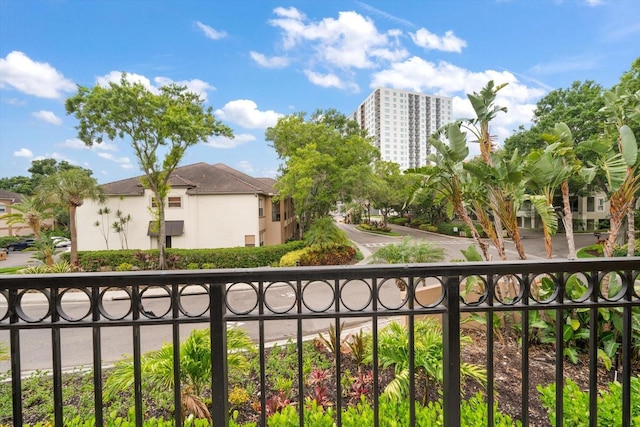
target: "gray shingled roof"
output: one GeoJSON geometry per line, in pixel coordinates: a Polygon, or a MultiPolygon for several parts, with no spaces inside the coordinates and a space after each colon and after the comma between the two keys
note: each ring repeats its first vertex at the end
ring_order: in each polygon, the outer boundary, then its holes
{"type": "Polygon", "coordinates": [[[23,196],[18,193],[11,192],[6,190],[0,189],[0,199],[3,200],[11,200],[13,204],[14,203],[18,203],[22,201],[22,197],[23,196]]]}
{"type": "MultiPolygon", "coordinates": [[[[212,165],[202,162],[176,168],[170,178],[169,182],[172,188],[188,188],[187,194],[253,194],[257,193],[268,194],[276,192],[273,187],[275,180],[268,178],[255,178],[234,169],[222,163],[212,165]]],[[[143,195],[143,188],[140,182],[140,176],[101,185],[107,195],[143,195]]]]}

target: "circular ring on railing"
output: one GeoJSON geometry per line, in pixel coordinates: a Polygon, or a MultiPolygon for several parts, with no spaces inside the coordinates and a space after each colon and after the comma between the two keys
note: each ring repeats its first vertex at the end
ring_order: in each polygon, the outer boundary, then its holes
{"type": "Polygon", "coordinates": [[[5,320],[9,317],[9,295],[8,291],[4,290],[0,291],[0,296],[4,298],[4,302],[0,304],[0,309],[4,308],[4,313],[3,311],[0,315],[0,322],[4,321],[5,320]]]}
{"type": "Polygon", "coordinates": [[[609,272],[600,272],[598,276],[598,288],[600,297],[609,302],[616,302],[622,299],[627,292],[627,284],[624,278],[624,273],[616,271],[611,271],[609,272]]]}
{"type": "Polygon", "coordinates": [[[460,283],[460,298],[462,303],[466,306],[478,306],[486,302],[489,297],[489,290],[485,278],[477,275],[470,275],[461,278],[460,283]]]}
{"type": "Polygon", "coordinates": [[[229,311],[236,315],[245,315],[250,313],[255,310],[258,305],[259,297],[259,292],[258,288],[255,284],[247,282],[236,282],[226,286],[227,288],[225,294],[225,305],[229,311]],[[238,310],[240,309],[234,309],[230,302],[229,298],[233,293],[237,293],[239,292],[243,292],[241,302],[248,305],[249,309],[238,310]],[[253,299],[249,301],[249,297],[248,293],[253,293],[253,299]],[[239,289],[234,290],[234,286],[239,289]]]}
{"type": "MultiPolygon", "coordinates": [[[[363,279],[357,279],[353,280],[348,280],[340,285],[340,293],[339,295],[341,304],[350,312],[360,312],[366,309],[371,303],[373,299],[372,290],[371,285],[363,279]],[[348,284],[350,287],[349,291],[351,291],[359,285],[364,285],[368,292],[368,297],[364,303],[360,308],[351,307],[347,302],[349,296],[347,288],[348,284]]],[[[356,293],[357,298],[361,298],[361,294],[359,297],[356,293]]]]}
{"type": "Polygon", "coordinates": [[[632,282],[633,284],[634,282],[633,291],[633,292],[636,298],[640,298],[640,271],[636,271],[632,273],[632,282]],[[633,274],[636,274],[634,278],[633,274]]]}
{"type": "MultiPolygon", "coordinates": [[[[139,294],[140,301],[140,305],[139,310],[142,315],[147,318],[152,319],[159,319],[164,317],[171,311],[172,307],[171,290],[168,286],[164,285],[151,285],[145,287],[139,294]],[[163,314],[156,314],[153,310],[149,309],[150,310],[145,309],[144,303],[145,297],[144,298],[145,293],[152,293],[145,299],[149,300],[150,298],[157,299],[165,297],[164,295],[157,294],[158,291],[163,291],[169,303],[165,310],[163,314]]],[[[156,312],[160,308],[155,307],[156,312]]]]}
{"type": "Polygon", "coordinates": [[[90,289],[84,288],[68,288],[63,290],[58,294],[56,304],[56,312],[60,317],[69,322],[77,322],[86,319],[91,313],[92,308],[91,301],[91,294],[90,289]],[[68,295],[74,304],[85,302],[88,306],[86,311],[81,317],[74,317],[67,313],[63,308],[65,295],[68,295]],[[82,299],[85,301],[80,301],[79,297],[87,297],[82,299]]]}
{"type": "Polygon", "coordinates": [[[504,275],[498,276],[494,282],[494,287],[493,291],[495,300],[504,305],[508,306],[513,305],[521,301],[524,294],[524,288],[521,277],[513,274],[508,274],[504,275]]]}
{"type": "Polygon", "coordinates": [[[209,287],[204,284],[190,284],[180,287],[178,294],[178,302],[177,302],[180,313],[187,317],[192,318],[199,317],[205,314],[210,308],[210,291],[209,287]],[[187,308],[185,303],[183,302],[183,298],[191,297],[195,295],[201,295],[197,292],[191,293],[187,293],[188,289],[193,287],[199,287],[203,289],[206,296],[206,303],[203,310],[197,313],[190,312],[187,308]]]}
{"type": "Polygon", "coordinates": [[[436,276],[427,276],[414,281],[413,288],[415,299],[415,303],[422,308],[433,308],[443,303],[445,296],[445,290],[441,278],[436,276]],[[436,297],[434,289],[439,288],[440,292],[436,297]]]}
{"type": "Polygon", "coordinates": [[[407,304],[408,300],[408,294],[406,291],[406,281],[401,278],[386,278],[379,281],[377,285],[377,300],[379,304],[383,307],[388,310],[397,310],[401,308],[407,304]],[[393,295],[400,295],[401,299],[399,305],[395,306],[391,306],[382,301],[383,294],[388,293],[393,293],[393,295]],[[383,292],[383,287],[393,287],[390,291],[383,292]]]}
{"type": "Polygon", "coordinates": [[[298,301],[298,297],[295,284],[288,282],[273,282],[265,286],[263,292],[264,306],[270,312],[274,314],[284,314],[290,312],[296,305],[298,301]],[[283,301],[282,297],[291,298],[291,304],[284,307],[284,309],[275,307],[276,306],[269,303],[269,291],[272,290],[275,295],[277,291],[278,303],[282,303],[283,301]],[[280,288],[288,288],[291,290],[285,289],[284,291],[280,288]]]}
{"type": "MultiPolygon", "coordinates": [[[[333,285],[331,285],[328,281],[324,280],[316,280],[312,281],[308,281],[305,285],[304,283],[301,293],[301,300],[303,305],[310,311],[316,313],[323,313],[328,311],[332,306],[334,304],[336,291],[333,285]],[[320,309],[315,308],[308,304],[305,298],[305,293],[309,294],[309,290],[316,284],[325,285],[329,288],[330,292],[327,292],[326,295],[329,295],[328,303],[320,309]]],[[[314,302],[317,301],[319,306],[322,302],[321,297],[325,297],[325,293],[320,293],[315,295],[311,298],[314,302]]]]}
{"type": "MultiPolygon", "coordinates": [[[[47,318],[51,315],[51,295],[49,291],[44,289],[40,290],[29,289],[25,289],[17,292],[16,304],[16,308],[15,306],[16,313],[20,319],[28,323],[37,323],[47,318]],[[38,293],[43,294],[47,302],[47,309],[45,313],[41,316],[37,318],[33,318],[28,315],[23,309],[22,304],[22,300],[24,296],[29,295],[30,298],[34,293],[38,293]]],[[[42,306],[39,303],[38,306],[42,306]]]]}
{"type": "Polygon", "coordinates": [[[559,287],[557,283],[557,278],[547,273],[535,275],[530,276],[529,287],[529,296],[538,303],[543,304],[548,304],[556,300],[559,292],[559,287]]]}
{"type": "Polygon", "coordinates": [[[126,287],[118,288],[109,287],[100,291],[98,299],[98,305],[100,314],[105,318],[112,321],[117,321],[123,319],[132,313],[132,291],[126,287]],[[127,310],[120,316],[114,316],[110,314],[107,310],[105,306],[105,299],[108,293],[111,293],[111,301],[128,301],[129,306],[127,310]],[[121,292],[125,294],[125,298],[114,297],[115,292],[121,292]]]}
{"type": "Polygon", "coordinates": [[[593,294],[594,289],[593,282],[585,273],[582,272],[578,273],[573,273],[566,278],[565,285],[565,296],[569,301],[581,303],[589,300],[593,294]]]}

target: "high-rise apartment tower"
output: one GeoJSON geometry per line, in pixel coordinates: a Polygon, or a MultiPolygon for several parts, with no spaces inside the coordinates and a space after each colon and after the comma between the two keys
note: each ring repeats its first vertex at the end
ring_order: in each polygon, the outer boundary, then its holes
{"type": "Polygon", "coordinates": [[[427,157],[431,148],[427,138],[443,125],[452,121],[452,99],[448,97],[426,95],[421,93],[385,88],[378,88],[371,93],[349,118],[354,120],[374,138],[374,143],[380,150],[382,160],[397,162],[402,170],[424,166],[427,164],[427,157]]]}

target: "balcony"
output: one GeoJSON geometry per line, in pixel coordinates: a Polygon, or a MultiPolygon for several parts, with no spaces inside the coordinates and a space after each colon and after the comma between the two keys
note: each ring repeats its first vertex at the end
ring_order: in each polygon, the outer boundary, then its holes
{"type": "MultiPolygon", "coordinates": [[[[142,374],[139,363],[143,347],[142,331],[161,326],[169,329],[173,347],[175,423],[182,426],[182,417],[179,354],[182,325],[199,325],[209,328],[211,348],[211,412],[214,426],[229,425],[229,391],[226,336],[228,326],[234,324],[252,328],[259,355],[263,355],[269,344],[269,331],[285,323],[293,329],[289,337],[297,347],[300,361],[306,332],[303,325],[313,323],[325,332],[330,326],[335,332],[333,345],[339,349],[344,323],[357,327],[367,324],[373,339],[373,426],[382,425],[379,416],[380,368],[378,364],[378,335],[383,324],[391,319],[399,320],[408,327],[409,396],[416,394],[414,328],[420,317],[431,316],[441,321],[443,353],[442,412],[444,426],[461,426],[461,328],[470,314],[484,318],[489,325],[505,313],[515,314],[522,346],[518,361],[521,367],[518,389],[512,391],[520,396],[520,420],[525,427],[529,425],[530,393],[529,389],[530,357],[530,313],[546,310],[563,320],[568,309],[579,309],[588,313],[592,332],[600,309],[615,309],[621,314],[620,373],[618,380],[622,385],[621,413],[624,427],[631,426],[631,392],[633,334],[632,309],[640,307],[640,258],[618,258],[602,260],[561,260],[475,263],[279,268],[225,270],[85,273],[58,275],[0,275],[0,339],[9,343],[14,426],[23,424],[23,380],[21,363],[28,332],[46,331],[47,341],[38,343],[43,355],[52,360],[54,413],[52,417],[55,426],[63,426],[64,412],[61,384],[63,372],[62,355],[65,349],[60,338],[65,331],[78,328],[90,331],[91,341],[86,343],[93,382],[96,425],[104,425],[103,381],[105,348],[111,344],[103,337],[114,328],[127,331],[133,347],[134,383],[132,388],[136,425],[141,425],[145,415],[142,400],[142,374]],[[128,308],[118,313],[109,312],[106,296],[117,291],[128,308]],[[566,290],[576,280],[584,284],[584,292],[577,297],[566,290]],[[35,313],[27,302],[36,298],[45,301],[45,310],[35,313]],[[164,299],[163,309],[151,311],[148,306],[151,296],[164,299]],[[545,296],[540,292],[543,284],[552,290],[545,296]],[[617,284],[615,295],[610,296],[613,282],[617,284]]],[[[494,426],[493,409],[497,405],[496,386],[505,379],[495,375],[494,365],[496,336],[492,327],[485,332],[487,385],[483,395],[488,409],[487,426],[494,426]]],[[[589,425],[596,425],[598,377],[598,337],[595,331],[588,338],[589,365],[585,369],[589,378],[589,425]]],[[[555,354],[551,358],[557,384],[562,385],[565,360],[563,336],[565,321],[556,322],[555,354]]],[[[334,425],[343,426],[342,412],[347,405],[343,398],[341,381],[335,381],[334,425]]],[[[265,361],[260,357],[260,407],[265,409],[270,391],[266,386],[265,361]]],[[[556,389],[556,424],[562,426],[563,386],[556,389]]],[[[407,426],[417,426],[416,415],[419,402],[409,398],[407,426]]],[[[303,365],[299,362],[295,392],[304,397],[303,365]]],[[[331,370],[338,379],[344,371],[339,357],[331,370]]],[[[297,409],[301,426],[306,407],[299,405],[297,409]]],[[[266,414],[262,411],[258,425],[266,425],[266,414]]]]}

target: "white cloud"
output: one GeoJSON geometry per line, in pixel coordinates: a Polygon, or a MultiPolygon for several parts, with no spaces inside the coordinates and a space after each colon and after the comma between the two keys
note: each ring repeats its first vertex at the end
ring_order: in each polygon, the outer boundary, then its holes
{"type": "Polygon", "coordinates": [[[4,58],[0,58],[0,88],[12,87],[21,92],[39,97],[56,99],[63,97],[65,92],[74,92],[77,86],[70,80],[66,78],[58,71],[48,63],[32,61],[25,53],[18,51],[12,51],[4,58]]]}
{"type": "Polygon", "coordinates": [[[21,106],[22,106],[26,105],[26,101],[16,98],[2,98],[2,102],[10,105],[21,106]]]}
{"type": "Polygon", "coordinates": [[[453,34],[453,31],[447,31],[443,37],[440,37],[424,28],[420,28],[416,33],[410,33],[410,37],[417,46],[430,50],[438,50],[448,52],[454,52],[461,53],[462,49],[467,46],[467,43],[453,34]]]}
{"type": "Polygon", "coordinates": [[[296,20],[303,20],[307,17],[305,15],[294,7],[291,7],[287,9],[282,7],[277,7],[273,12],[277,15],[279,16],[296,20]]]}
{"type": "Polygon", "coordinates": [[[585,3],[589,6],[593,7],[605,4],[603,0],[585,0],[585,3]]]}
{"type": "Polygon", "coordinates": [[[355,93],[359,92],[360,88],[356,83],[352,82],[346,82],[342,81],[340,77],[332,73],[324,74],[319,73],[309,70],[305,70],[304,72],[310,82],[316,85],[327,88],[334,87],[340,89],[349,89],[355,93]]]}
{"type": "Polygon", "coordinates": [[[61,125],[62,123],[62,119],[60,118],[54,113],[50,111],[41,110],[41,111],[36,112],[32,113],[32,116],[36,117],[38,119],[53,125],[61,125]]]}
{"type": "Polygon", "coordinates": [[[219,31],[207,25],[202,23],[203,22],[196,21],[196,25],[205,35],[207,37],[211,39],[216,40],[221,39],[227,36],[227,33],[224,31],[219,31]]]}
{"type": "Polygon", "coordinates": [[[288,66],[290,62],[289,58],[281,56],[273,56],[269,58],[262,54],[251,50],[250,54],[251,58],[258,64],[263,67],[268,68],[284,68],[288,66]]]}
{"type": "Polygon", "coordinates": [[[202,100],[206,102],[208,98],[207,93],[208,90],[214,91],[216,88],[208,83],[203,81],[199,79],[176,81],[166,77],[157,77],[153,80],[160,86],[166,86],[172,84],[176,84],[180,86],[187,86],[188,91],[199,95],[202,100]]]}
{"type": "MultiPolygon", "coordinates": [[[[134,73],[126,73],[126,80],[131,83],[139,83],[154,94],[158,94],[160,87],[172,84],[176,84],[180,86],[186,86],[189,92],[199,95],[202,100],[206,102],[208,98],[207,93],[208,90],[216,90],[210,84],[199,79],[175,81],[167,77],[158,76],[153,79],[154,85],[148,77],[134,73]]],[[[108,87],[110,83],[120,83],[123,72],[119,71],[112,71],[107,74],[96,79],[97,84],[104,87],[108,87]]]]}
{"type": "Polygon", "coordinates": [[[215,111],[217,118],[237,124],[245,128],[252,129],[265,129],[276,124],[277,120],[283,115],[272,110],[262,111],[258,110],[257,105],[254,101],[245,99],[240,99],[228,102],[224,107],[215,111]]]}
{"type": "Polygon", "coordinates": [[[33,152],[30,150],[26,148],[21,148],[20,150],[12,152],[15,157],[19,157],[32,158],[33,156],[33,152]]]}
{"type": "Polygon", "coordinates": [[[99,151],[98,156],[102,158],[113,162],[119,165],[121,168],[126,169],[132,169],[133,165],[128,157],[117,157],[110,153],[100,152],[99,151]]]}
{"type": "Polygon", "coordinates": [[[216,148],[221,148],[225,149],[230,148],[234,148],[249,142],[256,140],[256,137],[250,134],[238,134],[232,139],[220,136],[214,137],[210,137],[206,143],[206,145],[216,148]]]}
{"type": "Polygon", "coordinates": [[[251,162],[244,160],[246,161],[240,161],[238,164],[239,169],[248,174],[252,174],[256,171],[255,170],[251,162]]]}
{"type": "Polygon", "coordinates": [[[62,143],[57,146],[72,149],[82,150],[105,151],[118,151],[116,144],[107,142],[95,143],[90,147],[85,144],[78,138],[70,138],[72,139],[67,139],[62,143]]]}

